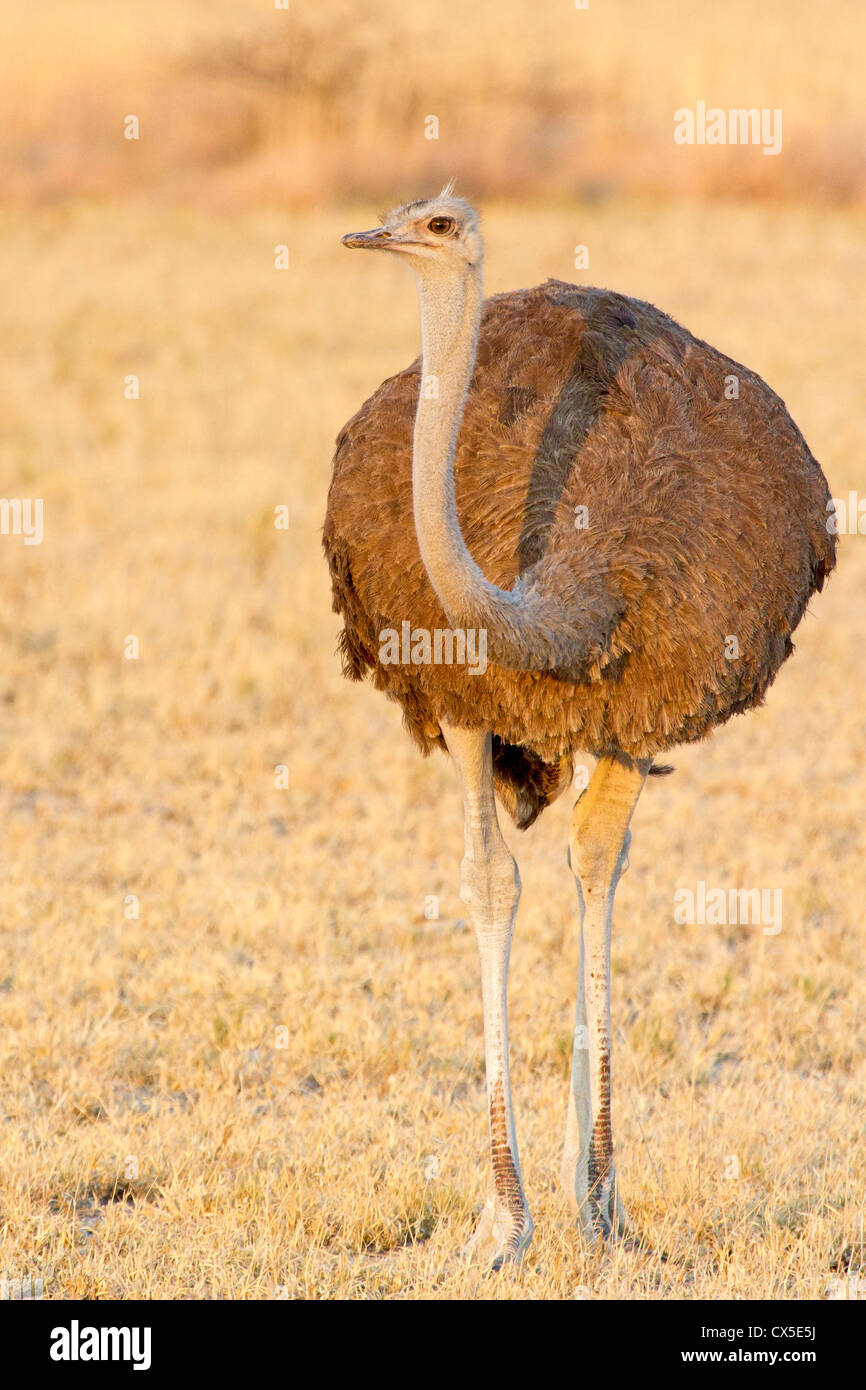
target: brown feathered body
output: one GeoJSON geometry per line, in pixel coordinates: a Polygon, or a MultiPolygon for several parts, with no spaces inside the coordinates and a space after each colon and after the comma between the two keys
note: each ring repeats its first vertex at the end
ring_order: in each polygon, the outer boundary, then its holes
{"type": "Polygon", "coordinates": [[[483,305],[476,363],[465,406],[454,467],[458,517],[470,552],[489,580],[508,590],[519,577],[558,595],[570,613],[581,615],[602,635],[580,679],[490,665],[479,675],[466,664],[383,664],[379,654],[385,630],[449,628],[421,560],[413,520],[412,475],[413,424],[420,383],[420,360],[384,382],[338,435],[324,533],[335,608],[343,617],[342,657],[348,677],[371,675],[375,685],[403,705],[407,728],[425,751],[440,743],[439,720],[493,730],[497,788],[519,824],[526,825],[558,793],[575,752],[649,757],[703,737],[733,714],[757,705],[792,647],[791,634],[834,563],[834,539],[827,526],[829,493],[824,476],[780,398],[756,374],[708,346],[653,306],[616,293],[550,281],[538,288],[495,296],[483,305]]]}

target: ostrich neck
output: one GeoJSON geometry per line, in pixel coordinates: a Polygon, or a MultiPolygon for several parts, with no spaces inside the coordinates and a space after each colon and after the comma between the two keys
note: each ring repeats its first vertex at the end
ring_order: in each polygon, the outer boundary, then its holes
{"type": "Polygon", "coordinates": [[[422,375],[415,423],[412,478],[414,518],[420,553],[429,578],[452,628],[485,632],[486,651],[494,663],[512,670],[557,670],[576,679],[584,673],[589,635],[576,630],[557,597],[521,582],[512,590],[503,590],[489,581],[470,554],[459,525],[455,496],[454,461],[464,406],[475,363],[482,299],[481,272],[478,266],[457,277],[427,272],[421,275],[422,375]]]}
{"type": "Polygon", "coordinates": [[[413,501],[415,525],[421,556],[432,584],[453,626],[485,626],[500,599],[507,603],[512,597],[489,583],[473,559],[462,536],[456,508],[453,464],[466,395],[475,363],[482,299],[481,267],[468,268],[462,276],[426,274],[420,276],[422,348],[422,377],[415,423],[413,458],[413,501]]]}

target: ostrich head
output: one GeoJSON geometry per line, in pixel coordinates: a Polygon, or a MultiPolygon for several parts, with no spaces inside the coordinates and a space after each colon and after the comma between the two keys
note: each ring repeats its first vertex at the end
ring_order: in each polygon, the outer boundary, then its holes
{"type": "Polygon", "coordinates": [[[412,268],[421,275],[442,271],[464,274],[469,270],[480,270],[483,257],[483,248],[476,211],[466,201],[453,195],[453,184],[448,184],[439,195],[428,200],[417,201],[395,208],[385,216],[380,227],[360,233],[348,234],[342,238],[342,243],[350,248],[379,249],[398,253],[409,258],[412,268]]]}

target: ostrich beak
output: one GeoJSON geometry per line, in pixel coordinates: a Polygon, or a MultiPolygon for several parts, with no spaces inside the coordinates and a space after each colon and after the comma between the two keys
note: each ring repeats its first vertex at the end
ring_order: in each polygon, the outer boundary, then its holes
{"type": "Polygon", "coordinates": [[[389,247],[391,235],[384,227],[381,227],[359,233],[347,234],[342,239],[342,244],[351,248],[363,248],[372,249],[389,247]]]}

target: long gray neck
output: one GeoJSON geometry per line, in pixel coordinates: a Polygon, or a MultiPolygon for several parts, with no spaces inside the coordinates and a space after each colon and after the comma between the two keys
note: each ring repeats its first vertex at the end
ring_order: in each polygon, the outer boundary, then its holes
{"type": "Polygon", "coordinates": [[[453,466],[466,395],[474,368],[482,302],[482,270],[468,267],[462,276],[433,271],[419,276],[422,343],[422,375],[414,434],[413,463],[413,499],[415,524],[421,555],[429,576],[452,625],[460,626],[485,595],[488,584],[465,544],[457,517],[453,466]]]}
{"type": "Polygon", "coordinates": [[[419,273],[422,340],[422,377],[415,423],[412,478],[415,528],[422,560],[452,627],[485,632],[489,659],[509,669],[554,669],[572,663],[562,610],[557,603],[530,590],[506,591],[489,582],[469,552],[459,525],[455,499],[454,460],[467,391],[474,370],[482,302],[482,279],[480,265],[457,274],[425,269],[419,273]]]}

